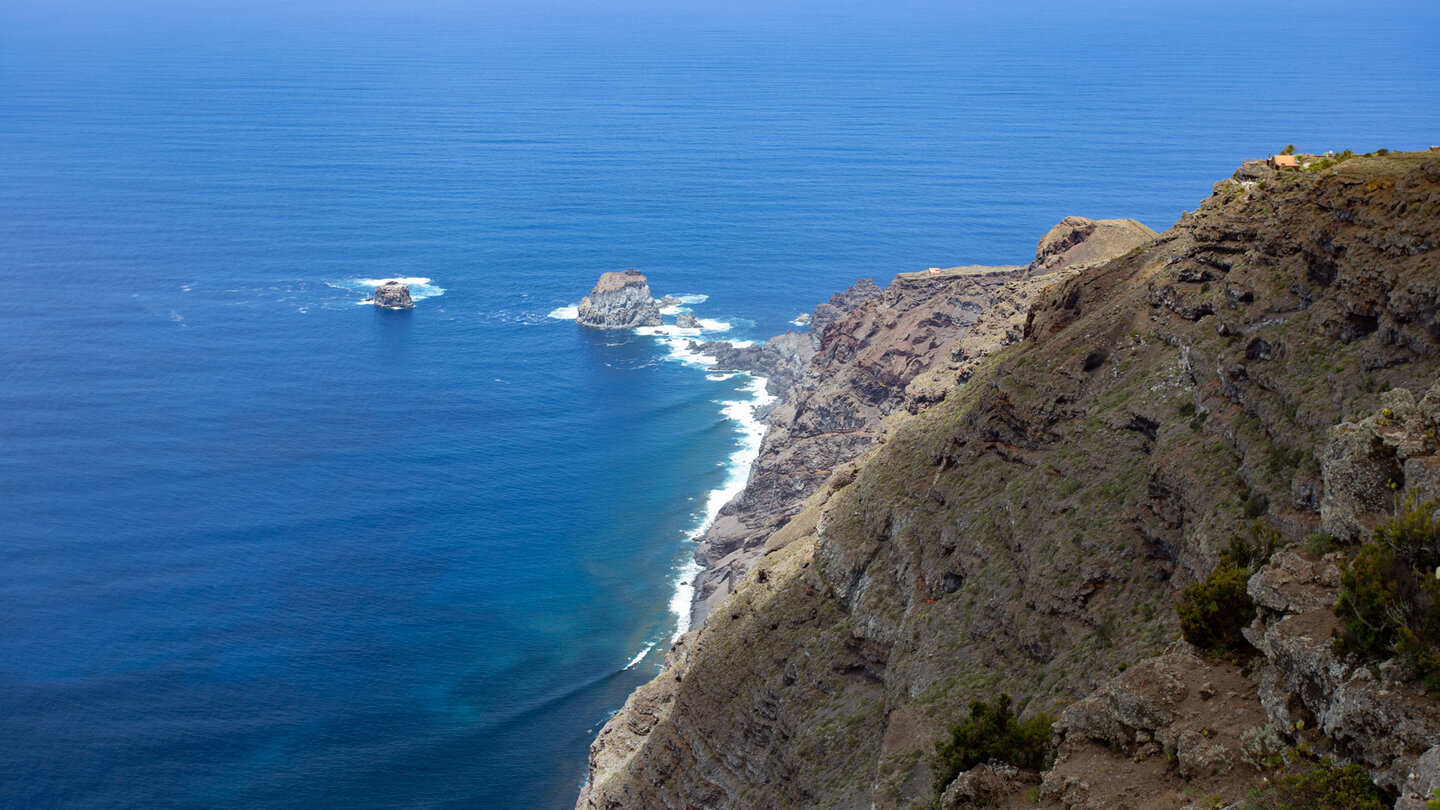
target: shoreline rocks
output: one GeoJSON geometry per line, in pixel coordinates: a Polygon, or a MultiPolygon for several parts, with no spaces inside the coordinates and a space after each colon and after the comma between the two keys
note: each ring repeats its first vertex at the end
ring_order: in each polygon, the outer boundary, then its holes
{"type": "Polygon", "coordinates": [[[662,324],[658,303],[652,296],[645,275],[635,270],[629,269],[623,272],[604,272],[590,294],[579,303],[577,321],[580,325],[600,329],[626,329],[648,326],[658,326],[662,324]]]}

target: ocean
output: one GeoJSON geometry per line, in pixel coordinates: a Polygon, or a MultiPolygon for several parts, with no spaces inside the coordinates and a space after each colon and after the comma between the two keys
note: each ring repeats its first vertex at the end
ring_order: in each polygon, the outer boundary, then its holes
{"type": "Polygon", "coordinates": [[[852,282],[935,266],[1026,263],[1040,235],[1063,216],[1132,217],[1163,231],[1240,163],[1294,143],[1303,151],[1423,148],[1440,141],[1440,10],[1430,4],[978,4],[620,3],[283,2],[0,2],[0,283],[9,299],[0,326],[0,803],[17,808],[569,808],[582,782],[588,741],[632,689],[654,675],[684,613],[691,538],[743,479],[758,442],[757,380],[709,373],[681,334],[585,331],[571,313],[601,272],[634,267],[704,321],[703,338],[762,341],[852,282]],[[414,311],[384,311],[361,303],[376,282],[407,278],[418,300],[414,311]]]}

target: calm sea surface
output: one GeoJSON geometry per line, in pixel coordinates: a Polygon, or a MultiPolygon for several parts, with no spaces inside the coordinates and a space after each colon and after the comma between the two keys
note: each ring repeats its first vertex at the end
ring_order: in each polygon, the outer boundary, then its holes
{"type": "Polygon", "coordinates": [[[1440,140],[1440,15],[1432,5],[1195,7],[1011,4],[999,9],[738,8],[733,10],[416,3],[98,4],[0,2],[0,556],[0,806],[21,808],[358,807],[566,808],[575,800],[590,737],[630,690],[652,675],[677,622],[670,603],[711,494],[744,474],[746,377],[711,379],[660,336],[585,332],[561,317],[605,270],[643,269],[657,294],[680,293],[716,338],[763,339],[852,281],[936,265],[1027,262],[1037,238],[1061,216],[1132,217],[1163,230],[1239,163],[1295,142],[1302,150],[1422,148],[1440,140]],[[368,281],[401,276],[426,295],[409,313],[362,306],[368,281]]]}

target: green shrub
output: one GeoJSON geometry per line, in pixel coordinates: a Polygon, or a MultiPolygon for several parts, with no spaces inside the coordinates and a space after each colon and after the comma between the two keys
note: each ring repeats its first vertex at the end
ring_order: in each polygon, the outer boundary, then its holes
{"type": "Polygon", "coordinates": [[[1049,767],[1055,753],[1051,745],[1053,716],[1041,712],[1025,722],[1019,722],[1011,708],[1011,697],[1002,693],[993,704],[980,701],[971,701],[969,719],[953,728],[950,739],[936,744],[935,771],[935,791],[938,796],[962,772],[993,759],[1022,768],[1039,771],[1049,767]]]}
{"type": "Polygon", "coordinates": [[[1266,521],[1256,520],[1246,525],[1244,529],[1232,535],[1228,548],[1220,556],[1220,564],[1253,570],[1267,562],[1274,551],[1285,543],[1285,536],[1266,521]]]}
{"type": "Polygon", "coordinates": [[[1246,591],[1246,584],[1253,571],[1224,561],[1203,581],[1194,584],[1182,591],[1177,607],[1182,636],[1192,644],[1210,652],[1241,651],[1248,646],[1240,631],[1255,618],[1256,610],[1246,591]]]}
{"type": "Polygon", "coordinates": [[[1357,765],[1336,766],[1330,759],[1323,759],[1309,767],[1286,774],[1264,789],[1255,791],[1241,807],[1246,810],[1383,810],[1387,807],[1383,795],[1363,768],[1357,765]]]}
{"type": "Polygon", "coordinates": [[[1322,530],[1310,532],[1305,541],[1305,547],[1308,552],[1317,557],[1328,553],[1337,547],[1333,536],[1329,533],[1322,530]]]}
{"type": "Polygon", "coordinates": [[[1267,512],[1269,505],[1269,499],[1265,494],[1257,489],[1252,489],[1243,503],[1242,509],[1244,516],[1248,519],[1254,519],[1263,515],[1267,512]]]}
{"type": "Polygon", "coordinates": [[[1363,543],[1350,566],[1341,575],[1341,593],[1333,609],[1341,624],[1335,634],[1342,649],[1371,658],[1398,657],[1430,691],[1440,691],[1440,526],[1434,501],[1419,502],[1414,496],[1406,499],[1396,516],[1375,531],[1374,538],[1363,543]]]}

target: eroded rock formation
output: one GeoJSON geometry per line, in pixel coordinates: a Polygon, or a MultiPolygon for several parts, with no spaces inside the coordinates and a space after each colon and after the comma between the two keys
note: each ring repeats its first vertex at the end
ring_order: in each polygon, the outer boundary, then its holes
{"type": "Polygon", "coordinates": [[[647,326],[659,326],[662,322],[658,304],[652,297],[646,277],[637,271],[632,269],[622,272],[604,272],[588,297],[583,298],[579,305],[577,322],[584,326],[603,329],[625,329],[647,326]]]}

